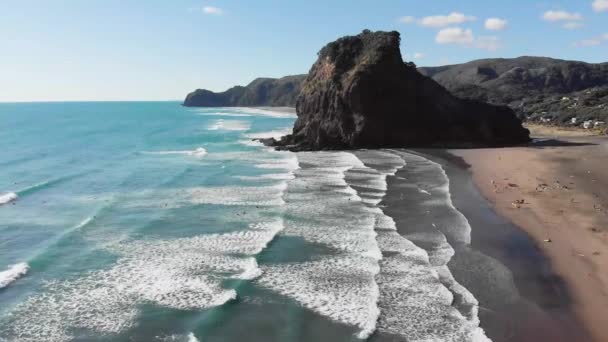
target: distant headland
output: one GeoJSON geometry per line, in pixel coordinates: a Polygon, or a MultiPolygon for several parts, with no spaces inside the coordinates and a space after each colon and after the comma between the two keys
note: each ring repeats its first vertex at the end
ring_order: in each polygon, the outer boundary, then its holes
{"type": "MultiPolygon", "coordinates": [[[[424,75],[430,77],[459,98],[476,100],[496,105],[508,106],[515,111],[517,116],[526,121],[574,127],[594,127],[607,128],[608,116],[608,63],[597,64],[540,57],[523,56],[516,58],[504,58],[475,60],[467,63],[434,67],[419,67],[418,71],[424,75]]],[[[185,106],[203,107],[256,106],[295,106],[301,86],[307,75],[294,75],[278,79],[268,78],[258,78],[245,87],[237,86],[221,93],[200,89],[188,94],[184,102],[185,106]]]]}

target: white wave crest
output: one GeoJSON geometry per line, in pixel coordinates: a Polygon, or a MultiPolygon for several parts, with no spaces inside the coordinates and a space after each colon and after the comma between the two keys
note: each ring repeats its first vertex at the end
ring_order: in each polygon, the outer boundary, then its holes
{"type": "Polygon", "coordinates": [[[345,171],[363,165],[353,154],[342,152],[323,152],[319,153],[297,153],[298,163],[302,167],[294,171],[296,177],[288,182],[288,187],[284,195],[286,203],[285,214],[292,219],[286,220],[283,235],[301,238],[309,242],[330,247],[336,250],[335,255],[302,262],[267,265],[262,266],[263,273],[256,281],[262,286],[294,299],[303,306],[319,314],[338,322],[353,326],[357,331],[356,336],[363,339],[368,337],[374,332],[379,312],[377,304],[379,293],[374,278],[379,270],[378,264],[381,254],[375,239],[374,224],[374,213],[366,208],[357,194],[345,181],[345,171]]]}
{"type": "Polygon", "coordinates": [[[238,178],[242,180],[290,180],[295,178],[294,174],[290,172],[286,172],[288,173],[274,173],[264,174],[257,176],[235,176],[238,178]]]}
{"type": "Polygon", "coordinates": [[[199,147],[194,150],[179,150],[161,151],[151,152],[147,151],[143,153],[147,154],[168,155],[184,155],[193,156],[199,158],[205,157],[204,156],[208,153],[206,149],[202,147],[199,147]]]}
{"type": "Polygon", "coordinates": [[[255,165],[256,168],[265,169],[282,169],[292,171],[299,169],[299,163],[298,158],[294,155],[295,156],[290,156],[286,158],[278,159],[267,159],[262,162],[255,165]]]}
{"type": "Polygon", "coordinates": [[[200,342],[193,333],[189,333],[187,337],[187,342],[200,342]]]}
{"type": "Polygon", "coordinates": [[[266,132],[250,133],[245,136],[252,139],[262,139],[273,138],[278,139],[282,137],[283,136],[290,134],[292,130],[292,128],[288,127],[290,128],[287,128],[276,130],[266,132]]]}
{"type": "Polygon", "coordinates": [[[12,192],[8,193],[7,193],[0,195],[0,205],[7,204],[11,202],[16,200],[18,197],[18,195],[16,193],[12,192]]]}
{"type": "Polygon", "coordinates": [[[85,329],[94,334],[118,334],[133,327],[142,304],[150,303],[179,310],[200,310],[221,305],[237,297],[236,291],[223,285],[225,278],[253,279],[261,274],[255,258],[256,254],[260,253],[283,227],[281,218],[271,221],[251,225],[248,230],[231,233],[203,235],[193,237],[168,240],[147,240],[120,242],[107,248],[118,256],[117,262],[110,268],[91,272],[73,280],[48,282],[41,293],[34,295],[15,307],[10,316],[10,324],[0,324],[0,336],[5,337],[19,336],[19,341],[65,341],[74,339],[73,331],[85,329]],[[31,324],[31,317],[37,317],[36,324],[31,324]]]}
{"type": "Polygon", "coordinates": [[[238,113],[243,113],[264,116],[279,118],[296,118],[297,116],[293,108],[282,108],[278,107],[272,108],[261,108],[239,107],[230,108],[231,112],[238,113]]]}
{"type": "Polygon", "coordinates": [[[229,120],[219,119],[212,122],[207,128],[209,130],[235,131],[245,131],[250,129],[251,124],[249,121],[239,120],[229,120]]]}
{"type": "Polygon", "coordinates": [[[208,187],[192,188],[188,190],[190,196],[189,201],[193,204],[207,204],[230,205],[236,205],[279,206],[285,203],[282,196],[286,186],[284,181],[276,185],[257,187],[208,187]]]}
{"type": "Polygon", "coordinates": [[[281,294],[295,299],[305,307],[334,320],[357,327],[359,331],[357,337],[363,339],[367,338],[374,332],[377,318],[380,312],[376,304],[378,296],[378,288],[374,280],[374,275],[379,271],[377,262],[369,258],[353,255],[300,263],[271,265],[263,267],[264,275],[258,280],[260,284],[281,294]]]}
{"type": "MultiPolygon", "coordinates": [[[[397,156],[404,159],[405,164],[412,167],[412,183],[402,177],[395,177],[403,181],[398,185],[402,189],[410,189],[410,196],[425,194],[417,204],[422,208],[413,208],[413,212],[434,213],[445,212],[449,214],[445,219],[451,230],[444,229],[445,235],[440,231],[441,227],[434,223],[413,233],[404,236],[391,229],[378,229],[378,243],[385,256],[380,263],[380,272],[376,278],[380,291],[379,305],[381,309],[378,325],[378,331],[403,336],[409,341],[489,341],[480,327],[477,312],[478,303],[474,296],[453,278],[447,266],[455,252],[446,239],[447,233],[452,232],[451,237],[458,237],[458,241],[467,241],[462,234],[467,235],[470,228],[462,227],[460,213],[456,213],[450,199],[448,179],[440,165],[432,162],[420,156],[399,152],[397,156]],[[455,304],[456,297],[465,303],[461,313],[455,304]],[[430,183],[426,181],[423,188],[416,184],[420,176],[420,180],[433,179],[430,183]],[[419,248],[413,241],[432,247],[419,248]]],[[[387,173],[382,168],[382,164],[369,158],[359,155],[365,164],[381,173],[387,173]]],[[[408,224],[419,224],[429,220],[424,213],[421,217],[412,219],[411,214],[405,219],[408,224]]],[[[392,220],[378,220],[376,229],[397,225],[392,220]]],[[[382,155],[382,151],[368,153],[382,155]]]]}
{"type": "Polygon", "coordinates": [[[251,114],[241,113],[220,112],[203,112],[205,113],[200,113],[197,115],[206,116],[216,116],[235,117],[249,117],[253,116],[251,114]]]}
{"type": "Polygon", "coordinates": [[[26,262],[20,263],[11,266],[7,271],[0,272],[0,289],[4,288],[8,286],[15,281],[23,276],[27,273],[29,269],[29,265],[26,262]]]}

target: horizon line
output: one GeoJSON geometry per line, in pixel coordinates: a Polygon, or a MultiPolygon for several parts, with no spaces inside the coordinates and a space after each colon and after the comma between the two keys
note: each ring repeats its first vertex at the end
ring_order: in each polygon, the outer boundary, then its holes
{"type": "Polygon", "coordinates": [[[21,100],[13,101],[6,101],[0,100],[0,104],[15,104],[36,103],[71,103],[94,102],[118,103],[139,102],[183,102],[183,99],[156,100],[94,100],[89,99],[85,100],[27,100],[19,101],[21,100]]]}

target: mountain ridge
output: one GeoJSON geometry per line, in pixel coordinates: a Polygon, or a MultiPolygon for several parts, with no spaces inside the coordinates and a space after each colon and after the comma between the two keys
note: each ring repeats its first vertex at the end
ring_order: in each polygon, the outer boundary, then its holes
{"type": "Polygon", "coordinates": [[[188,94],[183,102],[184,106],[193,107],[222,107],[245,106],[295,106],[295,102],[300,90],[300,86],[306,75],[292,75],[279,78],[271,78],[263,77],[255,79],[246,86],[235,86],[223,92],[214,92],[204,89],[198,89],[188,94]]]}
{"type": "MultiPolygon", "coordinates": [[[[521,56],[514,58],[492,58],[475,60],[465,63],[431,67],[421,67],[417,68],[420,73],[433,79],[457,97],[508,106],[522,119],[529,121],[565,125],[583,125],[584,121],[603,122],[608,121],[608,62],[593,63],[538,56],[521,56]]],[[[293,75],[277,79],[273,78],[258,78],[246,86],[237,86],[220,93],[199,89],[189,94],[184,101],[185,106],[219,107],[226,106],[286,106],[295,107],[297,98],[306,75],[293,75]]]]}
{"type": "Polygon", "coordinates": [[[548,123],[579,125],[588,120],[603,121],[608,118],[608,113],[605,109],[608,104],[608,63],[591,63],[550,58],[546,57],[523,56],[515,58],[480,59],[465,63],[435,67],[420,67],[419,71],[435,80],[459,98],[473,99],[511,107],[523,119],[548,123]]]}

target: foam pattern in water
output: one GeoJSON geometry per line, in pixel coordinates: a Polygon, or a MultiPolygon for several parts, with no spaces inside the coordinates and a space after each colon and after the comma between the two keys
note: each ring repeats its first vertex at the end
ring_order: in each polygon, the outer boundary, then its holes
{"type": "MultiPolygon", "coordinates": [[[[435,250],[444,263],[432,264],[428,251],[419,247],[395,231],[395,221],[376,208],[378,217],[376,227],[378,244],[384,256],[380,263],[380,271],[376,278],[380,294],[378,303],[381,313],[378,322],[378,332],[405,337],[409,341],[487,341],[483,331],[478,326],[479,322],[475,310],[465,317],[454,305],[454,293],[471,308],[476,307],[477,301],[467,290],[455,281],[446,265],[453,253],[451,246],[447,243],[447,239],[443,236],[439,245],[446,250],[442,251],[435,250]]],[[[410,166],[411,159],[407,153],[389,153],[389,151],[361,151],[356,154],[368,168],[375,171],[377,179],[385,181],[387,175],[395,175],[397,168],[410,166]],[[386,167],[394,164],[393,168],[386,167]]],[[[445,198],[446,194],[440,192],[444,199],[433,199],[439,206],[442,200],[443,205],[452,208],[451,201],[445,198]]],[[[354,187],[361,186],[357,184],[365,177],[349,177],[354,187]]],[[[461,224],[457,216],[454,224],[461,224]]],[[[368,177],[375,174],[367,170],[368,177]]],[[[364,200],[367,194],[360,192],[364,200]]],[[[373,194],[373,199],[379,198],[377,194],[373,194]]],[[[429,161],[435,167],[441,167],[429,161]]],[[[421,219],[420,224],[426,222],[421,219]]]]}
{"type": "Polygon", "coordinates": [[[48,282],[42,294],[34,295],[16,307],[3,321],[0,330],[0,336],[12,341],[64,341],[72,339],[71,330],[80,329],[90,331],[92,335],[105,334],[116,334],[132,327],[138,314],[138,305],[149,303],[180,310],[201,310],[222,304],[236,297],[236,290],[222,287],[222,283],[225,278],[252,279],[261,274],[254,256],[261,251],[283,227],[282,219],[253,225],[247,230],[233,233],[205,235],[171,240],[145,240],[122,242],[109,248],[119,256],[118,261],[109,269],[94,271],[75,279],[48,282]]]}
{"type": "Polygon", "coordinates": [[[11,193],[0,194],[0,205],[6,204],[16,200],[18,197],[19,196],[15,193],[11,192],[11,193]]]}
{"type": "Polygon", "coordinates": [[[29,269],[29,265],[26,263],[19,263],[9,267],[6,271],[0,272],[0,289],[4,288],[8,286],[23,276],[27,273],[29,269]]]}
{"type": "Polygon", "coordinates": [[[251,125],[250,121],[242,120],[233,120],[217,119],[208,126],[207,129],[212,131],[216,130],[223,131],[245,131],[250,129],[251,125]]]}
{"type": "Polygon", "coordinates": [[[345,172],[354,167],[363,167],[362,163],[352,154],[341,152],[323,152],[319,153],[298,153],[300,169],[295,171],[295,178],[288,182],[288,187],[284,195],[286,220],[283,235],[296,237],[332,248],[335,252],[329,256],[318,256],[306,261],[268,264],[262,266],[264,274],[256,281],[261,285],[293,299],[308,309],[334,320],[354,327],[357,331],[356,335],[361,338],[366,338],[374,331],[379,312],[377,305],[378,289],[374,278],[378,271],[378,260],[380,256],[373,229],[375,221],[373,213],[364,206],[356,192],[345,182],[345,172]]]}

